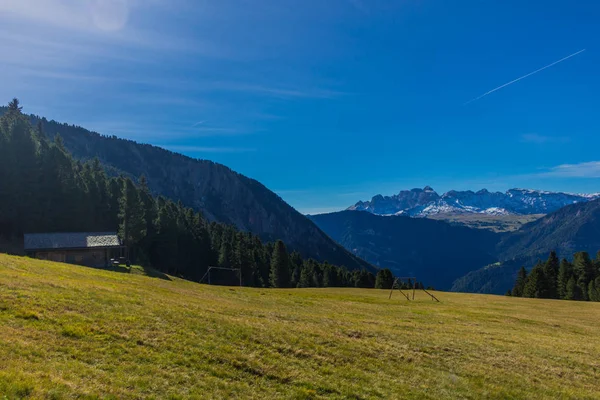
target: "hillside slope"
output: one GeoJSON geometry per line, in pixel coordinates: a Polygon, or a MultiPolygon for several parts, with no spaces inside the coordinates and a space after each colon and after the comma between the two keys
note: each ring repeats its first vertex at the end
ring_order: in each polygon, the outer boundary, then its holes
{"type": "MultiPolygon", "coordinates": [[[[263,240],[270,241],[281,239],[292,249],[300,252],[303,256],[344,266],[351,270],[364,268],[373,270],[372,266],[351,254],[324,234],[317,226],[260,183],[233,171],[227,167],[210,161],[194,159],[153,146],[93,133],[83,128],[29,116],[34,126],[40,121],[45,134],[51,138],[60,133],[65,146],[76,159],[86,160],[96,157],[114,174],[122,173],[137,179],[142,175],[146,176],[150,188],[154,193],[178,201],[201,212],[209,220],[234,225],[240,229],[259,235],[263,240]]],[[[7,108],[0,108],[1,115],[7,108]]]]}
{"type": "Polygon", "coordinates": [[[504,236],[498,247],[500,260],[508,260],[516,258],[529,258],[546,257],[550,251],[555,250],[562,257],[570,257],[574,252],[586,251],[594,255],[600,248],[600,199],[594,201],[567,206],[540,219],[525,225],[518,230],[508,235],[504,236]]]}
{"type": "Polygon", "coordinates": [[[467,273],[489,263],[496,261],[494,252],[499,236],[492,232],[451,225],[446,222],[400,216],[378,216],[367,212],[355,211],[345,211],[336,213],[311,216],[314,222],[334,239],[358,256],[382,268],[390,268],[396,275],[407,276],[415,276],[424,283],[440,289],[449,289],[453,281],[467,273]]]}
{"type": "Polygon", "coordinates": [[[296,398],[301,399],[394,398],[401,394],[405,399],[505,398],[599,398],[600,308],[600,304],[518,299],[492,296],[437,293],[441,304],[418,295],[416,301],[408,302],[398,294],[388,301],[388,291],[353,289],[270,290],[212,287],[175,279],[167,280],[0,255],[0,392],[5,398],[56,399],[81,398],[155,399],[178,398],[296,398]]]}
{"type": "Polygon", "coordinates": [[[499,263],[495,265],[487,266],[471,272],[453,283],[452,290],[485,293],[503,294],[513,286],[517,271],[522,266],[530,268],[539,260],[545,260],[551,251],[556,251],[561,258],[571,258],[575,252],[586,251],[593,257],[600,248],[600,199],[594,201],[567,206],[538,220],[524,225],[518,230],[502,236],[496,250],[499,263]]]}

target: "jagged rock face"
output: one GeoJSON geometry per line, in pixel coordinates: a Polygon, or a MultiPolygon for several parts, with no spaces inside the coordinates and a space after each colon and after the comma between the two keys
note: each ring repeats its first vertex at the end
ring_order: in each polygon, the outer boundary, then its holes
{"type": "Polygon", "coordinates": [[[574,194],[521,189],[510,189],[505,193],[493,192],[483,189],[477,192],[469,191],[449,191],[440,196],[431,187],[427,186],[423,189],[416,189],[401,191],[398,195],[388,196],[376,195],[371,201],[359,202],[349,208],[349,210],[367,211],[379,215],[406,215],[416,217],[424,217],[435,214],[468,213],[476,213],[492,215],[528,214],[547,214],[568,205],[589,201],[600,197],[600,194],[574,194]]]}
{"type": "Polygon", "coordinates": [[[394,214],[400,211],[409,209],[433,202],[439,199],[440,196],[431,188],[427,186],[423,189],[402,190],[399,194],[392,196],[385,196],[380,195],[374,196],[370,202],[360,202],[348,209],[352,210],[368,211],[372,213],[381,215],[394,214]]]}

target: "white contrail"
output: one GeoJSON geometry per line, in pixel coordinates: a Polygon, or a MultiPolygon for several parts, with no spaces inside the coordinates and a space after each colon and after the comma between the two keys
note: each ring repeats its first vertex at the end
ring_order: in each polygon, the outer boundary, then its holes
{"type": "Polygon", "coordinates": [[[464,105],[471,103],[480,99],[492,93],[521,80],[553,66],[568,59],[577,55],[585,51],[586,49],[581,50],[552,63],[534,71],[511,81],[493,89],[475,98],[470,100],[463,104],[464,105]]]}

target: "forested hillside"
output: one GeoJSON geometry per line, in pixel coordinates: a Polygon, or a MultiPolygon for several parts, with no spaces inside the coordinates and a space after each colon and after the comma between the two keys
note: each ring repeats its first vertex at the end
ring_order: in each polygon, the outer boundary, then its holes
{"type": "MultiPolygon", "coordinates": [[[[290,249],[298,251],[304,256],[345,266],[350,269],[372,269],[371,265],[354,256],[332,240],[313,223],[260,183],[235,172],[224,166],[210,161],[193,159],[158,147],[91,132],[83,128],[60,123],[31,115],[27,117],[33,126],[38,126],[51,141],[59,133],[64,147],[74,158],[83,162],[98,158],[111,175],[123,174],[135,181],[142,175],[146,177],[149,190],[156,195],[160,195],[200,212],[207,220],[234,225],[240,230],[254,233],[267,242],[282,239],[290,249]]],[[[0,113],[7,112],[5,107],[0,109],[0,113]]]]}
{"type": "Polygon", "coordinates": [[[498,250],[500,259],[505,260],[520,258],[536,259],[546,255],[554,249],[562,257],[571,257],[573,253],[583,251],[595,254],[600,248],[600,199],[589,202],[570,205],[525,225],[521,229],[503,237],[498,250]]]}
{"type": "Polygon", "coordinates": [[[282,241],[263,244],[258,236],[237,230],[234,226],[209,221],[199,212],[163,197],[154,198],[143,177],[138,186],[127,176],[108,177],[98,158],[84,163],[73,159],[65,147],[61,136],[55,136],[53,143],[47,139],[42,122],[35,129],[21,112],[18,101],[14,99],[5,115],[0,118],[0,251],[19,252],[22,235],[26,232],[112,231],[119,229],[120,236],[128,246],[134,261],[170,274],[196,280],[203,276],[208,266],[241,268],[243,284],[248,286],[275,287],[344,286],[373,287],[376,279],[371,272],[356,269],[350,272],[344,268],[303,258],[298,252],[289,253],[282,241]]]}
{"type": "Polygon", "coordinates": [[[518,297],[575,300],[600,302],[600,251],[597,255],[596,259],[592,260],[587,252],[579,252],[574,254],[570,263],[566,258],[561,261],[553,250],[545,262],[539,261],[529,273],[523,266],[519,271],[512,290],[508,291],[506,295],[518,297]]]}
{"type": "Polygon", "coordinates": [[[540,259],[544,259],[552,251],[556,252],[557,257],[573,261],[575,253],[581,253],[595,254],[600,248],[600,199],[588,202],[570,205],[545,216],[540,219],[522,226],[519,230],[502,235],[496,250],[497,258],[500,262],[471,272],[454,282],[451,290],[501,294],[512,287],[521,266],[529,270],[535,266],[540,259]]]}

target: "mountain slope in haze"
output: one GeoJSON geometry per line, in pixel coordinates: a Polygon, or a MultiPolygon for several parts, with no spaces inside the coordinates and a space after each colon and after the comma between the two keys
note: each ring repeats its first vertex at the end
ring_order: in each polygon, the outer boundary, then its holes
{"type": "Polygon", "coordinates": [[[600,194],[574,194],[522,189],[511,189],[504,193],[498,192],[490,192],[484,189],[477,192],[469,191],[450,191],[440,195],[428,186],[423,189],[402,190],[399,194],[391,196],[376,195],[371,201],[359,202],[349,208],[351,210],[366,211],[380,215],[404,214],[414,217],[424,217],[442,214],[481,214],[498,216],[516,214],[520,215],[545,214],[555,211],[567,205],[589,201],[600,197],[600,194]]]}
{"type": "Polygon", "coordinates": [[[379,216],[367,212],[343,211],[335,213],[310,216],[315,223],[335,240],[358,256],[382,268],[389,268],[398,276],[415,276],[426,285],[432,285],[438,289],[450,289],[454,280],[463,276],[469,272],[496,261],[495,248],[500,236],[493,232],[451,225],[443,221],[401,216],[379,216]]]}
{"type": "MultiPolygon", "coordinates": [[[[282,239],[290,249],[297,250],[304,256],[345,266],[349,269],[373,269],[371,265],[351,254],[321,231],[315,224],[294,209],[260,183],[233,171],[227,167],[210,161],[194,159],[153,146],[91,132],[79,127],[59,123],[34,116],[29,116],[33,125],[40,123],[45,134],[52,139],[59,133],[66,148],[78,159],[87,160],[96,157],[114,174],[124,174],[137,179],[144,174],[153,193],[175,200],[202,212],[207,219],[234,225],[240,229],[257,234],[264,240],[282,239]]],[[[5,112],[7,108],[1,108],[0,114],[5,112]]]]}

